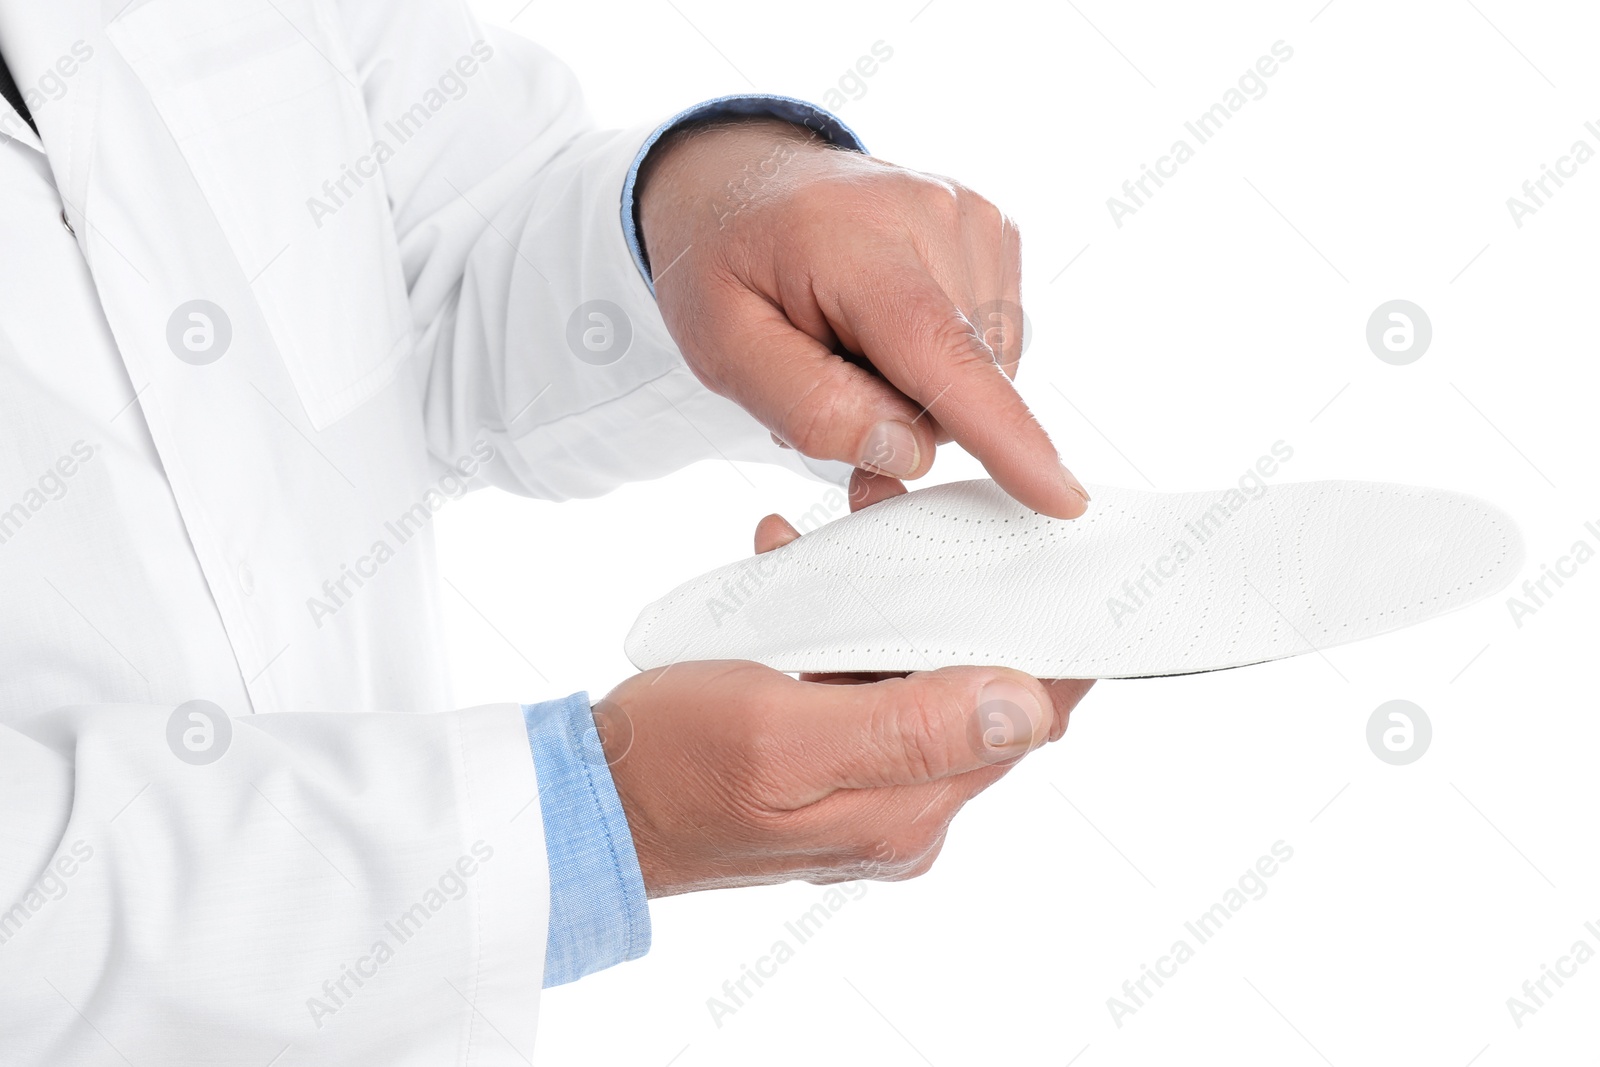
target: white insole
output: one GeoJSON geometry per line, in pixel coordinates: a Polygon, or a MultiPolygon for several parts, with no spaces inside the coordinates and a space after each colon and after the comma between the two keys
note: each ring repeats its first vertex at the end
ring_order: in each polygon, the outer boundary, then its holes
{"type": "Polygon", "coordinates": [[[830,523],[773,552],[734,563],[693,579],[644,609],[628,636],[625,651],[640,670],[685,660],[748,659],[788,672],[912,671],[963,664],[1008,666],[1042,677],[1104,678],[1173,675],[1233,667],[1298,655],[1399,629],[1474,603],[1505,587],[1523,564],[1522,538],[1510,517],[1482,500],[1442,490],[1362,482],[1285,483],[1261,489],[1169,494],[1095,486],[1087,514],[1073,521],[1045,518],[1019,505],[989,480],[945,484],[896,497],[830,523]]]}

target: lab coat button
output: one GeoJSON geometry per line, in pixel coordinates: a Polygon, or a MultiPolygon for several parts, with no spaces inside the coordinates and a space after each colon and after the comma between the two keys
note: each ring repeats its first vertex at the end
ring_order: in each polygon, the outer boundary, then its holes
{"type": "Polygon", "coordinates": [[[69,234],[75,237],[75,231],[69,221],[64,207],[60,214],[61,221],[64,227],[69,234]]]}
{"type": "Polygon", "coordinates": [[[247,596],[252,595],[255,587],[253,573],[247,564],[241,563],[238,568],[237,573],[238,584],[242,592],[247,596]]]}

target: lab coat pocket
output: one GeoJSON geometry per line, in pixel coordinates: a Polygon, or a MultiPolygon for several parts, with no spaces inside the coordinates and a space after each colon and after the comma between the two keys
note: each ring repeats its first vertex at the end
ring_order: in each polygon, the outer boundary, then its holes
{"type": "Polygon", "coordinates": [[[151,0],[111,23],[107,33],[149,93],[239,260],[312,425],[319,430],[346,415],[392,380],[410,351],[411,320],[387,198],[358,81],[332,10],[319,0],[151,0]]]}

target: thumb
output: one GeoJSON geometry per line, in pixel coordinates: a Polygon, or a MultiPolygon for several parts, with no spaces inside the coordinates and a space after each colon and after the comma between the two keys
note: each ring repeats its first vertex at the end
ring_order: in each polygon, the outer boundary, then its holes
{"type": "Polygon", "coordinates": [[[826,769],[832,788],[872,788],[922,784],[987,767],[1008,765],[1050,738],[1056,725],[1054,705],[1044,683],[1018,671],[991,667],[951,667],[858,686],[832,687],[823,712],[812,719],[812,751],[829,754],[826,769]]]}

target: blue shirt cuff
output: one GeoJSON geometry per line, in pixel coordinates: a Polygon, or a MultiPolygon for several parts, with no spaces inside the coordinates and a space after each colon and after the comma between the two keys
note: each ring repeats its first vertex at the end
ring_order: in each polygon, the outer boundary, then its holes
{"type": "Polygon", "coordinates": [[[586,693],[580,692],[564,698],[523,707],[538,783],[550,875],[550,907],[544,987],[560,985],[621,962],[642,957],[649,949],[651,932],[646,893],[630,830],[607,765],[586,693]]]}
{"type": "Polygon", "coordinates": [[[635,188],[640,169],[649,152],[663,136],[677,126],[693,121],[724,118],[755,117],[773,117],[801,125],[823,137],[833,145],[866,153],[865,146],[856,133],[830,112],[799,99],[774,94],[747,94],[720,97],[696,105],[672,117],[655,130],[643,144],[626,177],[622,194],[621,217],[627,243],[635,263],[651,292],[655,293],[652,277],[645,258],[636,223],[635,188]]]}

